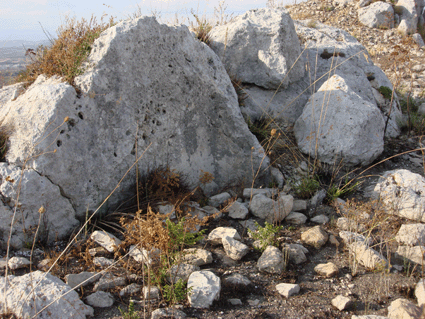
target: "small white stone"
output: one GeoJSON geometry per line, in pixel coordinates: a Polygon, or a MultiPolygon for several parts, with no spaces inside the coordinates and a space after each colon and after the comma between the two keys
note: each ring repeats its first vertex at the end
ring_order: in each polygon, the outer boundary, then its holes
{"type": "Polygon", "coordinates": [[[29,266],[31,263],[27,258],[23,257],[13,257],[9,259],[8,264],[9,268],[13,270],[23,268],[29,266]]]}
{"type": "Polygon", "coordinates": [[[283,296],[287,298],[293,295],[298,294],[300,290],[300,286],[298,284],[294,284],[283,283],[276,285],[276,288],[279,293],[283,296]]]}
{"type": "Polygon", "coordinates": [[[151,299],[151,300],[155,299],[159,299],[159,288],[155,286],[151,286],[149,290],[149,287],[143,287],[143,294],[145,299],[151,299]]]}
{"type": "Polygon", "coordinates": [[[108,252],[113,253],[116,249],[121,243],[121,240],[120,240],[113,235],[105,231],[95,231],[91,234],[90,238],[101,246],[105,248],[108,252]]]}
{"type": "Polygon", "coordinates": [[[350,306],[352,302],[350,298],[349,297],[345,297],[341,295],[339,295],[333,299],[332,300],[332,305],[341,311],[345,310],[346,309],[350,306]]]}
{"type": "Polygon", "coordinates": [[[102,291],[98,291],[86,297],[87,304],[91,305],[90,306],[102,308],[109,307],[113,305],[114,301],[112,294],[102,291]]]}

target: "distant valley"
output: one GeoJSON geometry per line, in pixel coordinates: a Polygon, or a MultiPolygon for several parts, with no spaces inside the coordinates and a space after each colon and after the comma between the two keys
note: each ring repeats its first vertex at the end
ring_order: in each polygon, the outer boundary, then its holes
{"type": "Polygon", "coordinates": [[[26,64],[30,61],[30,57],[25,56],[26,49],[31,49],[35,50],[39,45],[48,45],[51,43],[49,41],[45,41],[39,42],[27,41],[15,40],[13,41],[0,41],[0,88],[10,83],[11,79],[16,76],[19,72],[25,68],[26,64]]]}

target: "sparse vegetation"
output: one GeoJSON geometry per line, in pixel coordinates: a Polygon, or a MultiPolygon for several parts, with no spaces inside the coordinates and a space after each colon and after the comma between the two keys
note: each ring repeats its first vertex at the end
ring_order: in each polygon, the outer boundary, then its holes
{"type": "Polygon", "coordinates": [[[95,39],[97,39],[102,32],[114,24],[112,17],[109,22],[99,22],[93,16],[88,22],[84,18],[77,22],[75,18],[67,18],[65,24],[58,29],[58,38],[53,41],[50,47],[39,46],[30,56],[31,63],[27,65],[26,69],[19,74],[14,82],[25,82],[26,87],[31,85],[39,75],[44,74],[49,77],[56,75],[62,78],[70,84],[74,85],[74,78],[83,73],[84,70],[82,66],[91,51],[92,45],[95,39]]]}
{"type": "Polygon", "coordinates": [[[283,229],[283,226],[275,226],[271,224],[266,221],[264,227],[263,227],[256,222],[255,221],[255,225],[257,228],[256,232],[249,229],[248,230],[248,231],[252,238],[259,241],[260,242],[259,249],[260,251],[264,251],[269,245],[274,246],[278,246],[278,242],[276,237],[279,232],[283,229]]]}
{"type": "Polygon", "coordinates": [[[317,175],[307,175],[303,177],[302,177],[300,181],[293,182],[292,185],[293,190],[294,189],[295,193],[299,198],[304,199],[310,198],[316,191],[320,189],[320,182],[317,175]]]}

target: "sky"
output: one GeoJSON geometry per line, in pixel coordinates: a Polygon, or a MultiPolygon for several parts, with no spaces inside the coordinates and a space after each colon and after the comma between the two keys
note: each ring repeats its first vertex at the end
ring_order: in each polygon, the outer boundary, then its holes
{"type": "MultiPolygon", "coordinates": [[[[139,8],[144,15],[151,15],[153,11],[158,13],[163,21],[172,20],[177,12],[179,19],[191,16],[191,9],[201,15],[214,16],[214,8],[219,6],[219,0],[200,1],[192,0],[161,0],[157,1],[149,0],[140,1],[134,0],[122,0],[118,1],[104,0],[74,0],[70,1],[54,0],[0,0],[0,41],[20,40],[33,41],[42,41],[48,39],[43,29],[49,34],[56,38],[56,29],[65,22],[65,17],[75,17],[78,21],[82,18],[89,20],[93,14],[98,20],[104,15],[105,22],[112,16],[118,19],[126,18],[136,12],[139,8]]],[[[228,0],[224,2],[227,7],[226,13],[236,16],[249,10],[266,6],[267,0],[228,0]]],[[[283,0],[284,5],[294,0],[283,0]]]]}

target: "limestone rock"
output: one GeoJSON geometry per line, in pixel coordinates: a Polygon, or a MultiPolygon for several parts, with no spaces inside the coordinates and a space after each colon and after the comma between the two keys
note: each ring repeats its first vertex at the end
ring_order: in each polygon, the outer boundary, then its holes
{"type": "Polygon", "coordinates": [[[81,286],[85,286],[92,283],[97,281],[100,277],[101,275],[100,273],[92,272],[81,272],[78,274],[68,274],[65,276],[65,280],[68,285],[72,288],[77,288],[81,286]]]}
{"type": "Polygon", "coordinates": [[[103,231],[95,231],[91,234],[90,238],[98,244],[107,250],[108,252],[113,253],[121,243],[121,240],[120,240],[113,235],[107,232],[102,230],[103,231]]]}
{"type": "Polygon", "coordinates": [[[27,258],[23,257],[13,257],[9,259],[8,263],[8,267],[13,270],[17,269],[24,268],[30,265],[31,263],[27,258]]]}
{"type": "MultiPolygon", "coordinates": [[[[37,206],[31,213],[30,223],[38,220],[39,206],[52,207],[48,214],[59,223],[49,228],[55,233],[61,229],[67,234],[78,224],[74,216],[85,218],[86,210],[94,211],[119,182],[120,187],[101,208],[99,214],[114,209],[133,194],[136,172],[133,168],[124,180],[119,181],[137,160],[136,153],[144,159],[138,162],[139,171],[144,174],[164,165],[185,176],[189,186],[197,187],[202,171],[212,174],[215,179],[202,187],[208,197],[230,183],[241,180],[253,181],[252,167],[260,167],[261,175],[255,180],[259,184],[270,182],[269,163],[260,144],[248,128],[239,109],[237,96],[220,58],[207,46],[194,38],[186,26],[170,26],[158,23],[155,18],[146,16],[135,19],[127,19],[104,31],[92,46],[92,50],[84,67],[86,71],[74,81],[80,92],[56,77],[48,79],[43,75],[15,100],[8,100],[0,105],[0,123],[14,126],[6,159],[9,164],[2,163],[1,175],[5,174],[4,167],[23,164],[26,159],[32,158],[26,165],[31,174],[36,174],[37,183],[44,188],[57,189],[41,198],[39,187],[37,206]],[[99,175],[99,168],[106,173],[99,175]],[[43,203],[45,197],[49,205],[43,203]]],[[[11,224],[4,219],[0,225],[11,224]]],[[[50,239],[56,239],[52,232],[50,239]]]]}
{"type": "Polygon", "coordinates": [[[310,245],[318,249],[325,245],[328,239],[328,234],[320,227],[322,226],[316,226],[309,229],[301,234],[301,239],[305,244],[310,245]]]}
{"type": "Polygon", "coordinates": [[[226,203],[231,197],[231,196],[229,193],[225,192],[224,193],[218,194],[211,197],[208,202],[209,206],[215,207],[216,208],[226,203]]]}
{"type": "Polygon", "coordinates": [[[210,271],[203,270],[205,271],[196,271],[192,273],[189,277],[187,287],[190,291],[188,295],[188,299],[191,306],[195,308],[209,308],[212,304],[214,300],[218,300],[220,296],[221,287],[220,278],[210,271]]]}
{"type": "Polygon", "coordinates": [[[155,286],[150,287],[150,288],[145,286],[144,288],[143,286],[143,294],[144,298],[148,300],[159,299],[160,295],[159,287],[155,286]]]}
{"type": "Polygon", "coordinates": [[[409,261],[416,263],[420,265],[423,265],[425,260],[425,246],[399,246],[395,254],[402,259],[406,259],[409,261]]]}
{"type": "Polygon", "coordinates": [[[114,260],[112,259],[107,258],[103,257],[94,257],[93,260],[93,264],[98,267],[105,268],[112,266],[114,264],[114,260]]]}
{"type": "Polygon", "coordinates": [[[328,277],[332,277],[338,274],[338,268],[334,263],[330,262],[329,263],[323,264],[318,264],[314,269],[315,272],[322,276],[328,277]]]}
{"type": "Polygon", "coordinates": [[[418,307],[408,300],[406,299],[400,298],[396,300],[391,302],[390,306],[388,308],[388,314],[387,316],[391,319],[414,319],[421,318],[422,312],[421,308],[418,307]]]}
{"type": "Polygon", "coordinates": [[[276,288],[279,293],[283,296],[287,298],[288,298],[293,295],[298,294],[300,290],[300,286],[298,284],[294,284],[282,283],[277,285],[276,284],[276,288]]]}
{"type": "Polygon", "coordinates": [[[98,291],[94,293],[87,296],[86,300],[89,305],[95,307],[103,308],[112,306],[114,302],[114,299],[111,293],[102,291],[98,291]]]}
{"type": "Polygon", "coordinates": [[[183,252],[182,260],[186,263],[198,266],[209,264],[213,262],[213,258],[211,252],[208,251],[204,249],[194,248],[187,248],[189,249],[184,249],[183,252]]]}
{"type": "Polygon", "coordinates": [[[382,153],[385,122],[383,117],[376,104],[363,99],[350,87],[346,80],[338,75],[334,75],[326,81],[310,99],[304,108],[303,112],[295,123],[294,131],[298,146],[302,152],[311,156],[316,156],[320,161],[332,164],[343,159],[347,165],[368,165],[382,153]],[[324,111],[320,109],[322,105],[326,105],[324,111]]]}
{"type": "Polygon", "coordinates": [[[40,311],[39,318],[65,319],[69,318],[84,319],[88,316],[93,316],[94,313],[92,308],[84,304],[79,298],[78,294],[58,278],[46,273],[40,271],[36,271],[19,277],[13,276],[8,276],[8,289],[5,294],[5,278],[0,276],[0,288],[3,298],[0,298],[0,310],[5,307],[5,300],[10,311],[18,317],[30,318],[34,316],[40,311]],[[45,310],[41,309],[49,305],[45,310]],[[34,291],[31,290],[35,287],[34,291]]]}
{"type": "Polygon", "coordinates": [[[236,201],[232,205],[228,210],[229,216],[230,217],[234,219],[245,219],[249,212],[247,207],[241,203],[240,203],[236,201]]]}
{"type": "Polygon", "coordinates": [[[342,311],[348,308],[352,303],[351,299],[347,297],[341,296],[343,295],[339,295],[333,299],[332,300],[332,305],[341,311],[342,311]]]}
{"type": "Polygon", "coordinates": [[[285,265],[285,261],[284,261],[282,252],[276,247],[272,246],[268,246],[257,261],[257,266],[260,271],[269,273],[274,274],[281,274],[284,269],[285,265]]]}
{"type": "Polygon", "coordinates": [[[239,260],[243,258],[249,251],[249,247],[241,242],[234,239],[231,237],[227,236],[222,238],[222,241],[224,249],[227,255],[234,260],[239,260]]]}
{"type": "Polygon", "coordinates": [[[217,227],[219,228],[215,228],[213,231],[212,230],[208,236],[208,241],[210,241],[215,244],[222,244],[222,238],[228,236],[237,240],[241,240],[241,238],[236,229],[229,227],[217,227]]]}
{"type": "Polygon", "coordinates": [[[354,256],[357,262],[358,262],[364,266],[368,269],[374,270],[375,269],[380,270],[385,269],[388,265],[387,260],[379,253],[375,250],[371,248],[364,242],[354,242],[348,245],[349,250],[354,256]]]}
{"type": "Polygon", "coordinates": [[[419,245],[425,245],[425,226],[424,224],[420,224],[416,223],[418,224],[404,224],[402,225],[397,233],[395,238],[398,243],[402,245],[414,246],[419,245]]]}
{"type": "Polygon", "coordinates": [[[421,307],[425,304],[425,283],[424,279],[421,279],[416,285],[414,293],[418,303],[418,306],[421,307]]]}
{"type": "Polygon", "coordinates": [[[175,283],[176,282],[180,279],[184,281],[184,282],[188,280],[189,276],[194,272],[200,270],[200,267],[195,265],[183,263],[178,263],[180,264],[175,264],[171,266],[171,268],[168,272],[168,273],[167,277],[168,281],[175,283]]]}
{"type": "Polygon", "coordinates": [[[281,86],[285,87],[301,78],[304,74],[303,63],[296,61],[301,52],[299,42],[292,19],[286,11],[281,9],[269,9],[263,8],[249,11],[237,17],[225,25],[213,28],[210,34],[212,48],[223,61],[230,74],[233,74],[244,83],[250,83],[268,89],[276,89],[281,86]]]}
{"type": "Polygon", "coordinates": [[[310,221],[315,223],[318,224],[322,224],[322,225],[327,223],[329,222],[329,218],[325,215],[321,214],[322,215],[318,215],[310,219],[310,221]]]}
{"type": "Polygon", "coordinates": [[[288,249],[289,253],[289,260],[298,265],[302,263],[307,261],[307,258],[305,254],[307,254],[309,250],[302,245],[298,244],[289,244],[283,249],[288,249]]]}
{"type": "Polygon", "coordinates": [[[425,222],[425,216],[423,208],[425,205],[425,178],[418,174],[416,174],[404,169],[399,169],[385,172],[379,179],[372,194],[372,198],[379,198],[382,202],[387,212],[393,214],[413,220],[425,222]]]}
{"type": "Polygon", "coordinates": [[[120,290],[120,291],[119,295],[122,297],[136,294],[137,293],[142,289],[142,286],[136,283],[133,283],[129,285],[120,290]]]}
{"type": "Polygon", "coordinates": [[[238,273],[233,273],[223,279],[223,284],[231,287],[231,289],[239,290],[244,291],[248,286],[252,285],[252,282],[246,277],[238,273]]]}
{"type": "Polygon", "coordinates": [[[305,224],[307,220],[307,216],[304,215],[304,214],[296,212],[290,212],[287,217],[286,215],[285,221],[288,223],[296,225],[300,225],[305,224]]]}
{"type": "Polygon", "coordinates": [[[126,282],[125,278],[123,277],[114,276],[113,274],[107,273],[102,277],[99,280],[95,285],[93,289],[95,291],[104,290],[117,287],[118,286],[124,286],[126,282]]]}
{"type": "Polygon", "coordinates": [[[135,261],[149,265],[150,265],[156,261],[159,260],[160,254],[160,250],[158,249],[152,249],[151,251],[147,251],[147,250],[143,248],[140,249],[133,245],[129,247],[129,255],[134,258],[135,261]]]}
{"type": "Polygon", "coordinates": [[[379,28],[383,29],[384,28],[389,29],[394,27],[394,12],[393,7],[389,4],[381,1],[377,1],[366,7],[358,10],[358,16],[359,20],[362,24],[371,28],[379,28]]]}
{"type": "Polygon", "coordinates": [[[416,7],[416,0],[399,0],[396,5],[395,10],[400,13],[400,23],[397,29],[404,35],[412,34],[416,33],[418,21],[418,13],[416,7]]]}
{"type": "Polygon", "coordinates": [[[12,233],[10,244],[12,248],[21,248],[27,243],[33,243],[33,233],[27,230],[39,227],[38,238],[47,242],[57,239],[62,239],[69,235],[71,230],[79,225],[79,223],[76,218],[76,214],[69,200],[65,198],[61,195],[61,189],[48,178],[31,169],[22,169],[12,164],[0,163],[0,193],[4,198],[8,200],[8,204],[0,203],[0,240],[0,245],[4,250],[8,239],[13,213],[13,208],[16,204],[19,207],[12,233]],[[16,202],[18,186],[20,184],[19,199],[19,203],[16,202]],[[39,225],[40,212],[42,216],[43,223],[39,225]]]}
{"type": "Polygon", "coordinates": [[[264,219],[270,223],[282,221],[291,211],[293,206],[293,198],[291,195],[287,195],[281,194],[276,201],[262,194],[258,194],[253,197],[251,202],[249,208],[254,216],[264,219]]]}
{"type": "Polygon", "coordinates": [[[151,315],[151,319],[174,318],[172,319],[183,319],[187,317],[187,315],[182,311],[178,309],[173,308],[169,307],[171,308],[160,308],[153,311],[151,315]]]}

